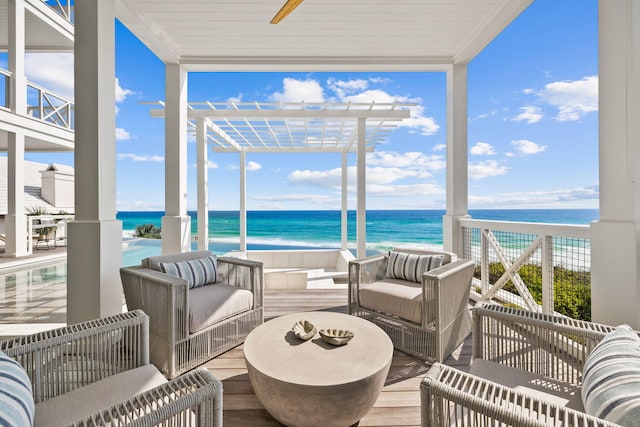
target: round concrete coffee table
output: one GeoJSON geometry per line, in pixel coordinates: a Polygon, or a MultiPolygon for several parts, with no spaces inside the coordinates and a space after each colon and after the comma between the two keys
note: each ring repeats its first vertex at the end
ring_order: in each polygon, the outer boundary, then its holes
{"type": "Polygon", "coordinates": [[[279,317],[268,321],[254,329],[247,337],[244,343],[244,355],[251,383],[260,402],[275,419],[288,426],[349,426],[358,422],[370,409],[380,394],[389,370],[393,353],[392,342],[384,331],[372,323],[357,317],[344,314],[327,312],[306,312],[279,317]],[[301,320],[308,320],[319,329],[340,329],[352,331],[356,334],[346,345],[336,346],[325,343],[318,333],[308,341],[299,340],[291,331],[292,325],[301,320]]]}

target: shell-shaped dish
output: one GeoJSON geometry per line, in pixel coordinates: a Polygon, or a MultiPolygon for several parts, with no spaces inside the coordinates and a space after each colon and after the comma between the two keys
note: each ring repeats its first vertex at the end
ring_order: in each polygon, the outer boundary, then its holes
{"type": "Polygon", "coordinates": [[[292,330],[295,336],[302,340],[308,340],[312,338],[316,334],[317,330],[313,324],[306,320],[301,321],[297,322],[293,325],[292,330]]]}
{"type": "Polygon", "coordinates": [[[353,338],[354,334],[353,332],[347,330],[333,329],[321,329],[319,332],[323,340],[328,343],[334,345],[343,345],[349,342],[353,338]]]}

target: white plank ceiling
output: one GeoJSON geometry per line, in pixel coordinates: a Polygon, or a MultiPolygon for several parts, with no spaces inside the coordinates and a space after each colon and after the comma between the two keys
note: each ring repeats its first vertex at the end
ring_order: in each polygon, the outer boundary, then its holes
{"type": "Polygon", "coordinates": [[[191,70],[213,71],[218,70],[299,70],[342,69],[346,70],[367,69],[427,70],[448,64],[468,62],[526,8],[532,0],[306,0],[278,25],[268,23],[285,0],[117,0],[117,17],[165,62],[182,63],[191,70]]]}

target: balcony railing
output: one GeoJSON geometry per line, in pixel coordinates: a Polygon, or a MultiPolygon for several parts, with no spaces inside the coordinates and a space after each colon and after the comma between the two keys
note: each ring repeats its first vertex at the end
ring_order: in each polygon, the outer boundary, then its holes
{"type": "Polygon", "coordinates": [[[10,108],[11,102],[10,98],[11,88],[11,81],[12,73],[6,70],[0,68],[0,108],[10,108]]]}
{"type": "MultiPolygon", "coordinates": [[[[27,114],[32,117],[51,124],[70,130],[74,130],[74,103],[67,99],[33,82],[27,82],[27,114]]],[[[0,108],[11,109],[11,95],[12,73],[6,70],[0,68],[0,108]]]]}
{"type": "Polygon", "coordinates": [[[74,0],[42,0],[44,4],[48,6],[68,21],[72,23],[74,22],[74,0]]]}
{"type": "Polygon", "coordinates": [[[473,292],[479,299],[496,301],[506,304],[546,313],[559,312],[575,318],[590,318],[590,271],[591,267],[590,234],[590,226],[461,219],[459,222],[463,231],[463,250],[462,257],[475,260],[477,265],[473,292]]]}
{"type": "Polygon", "coordinates": [[[27,82],[27,103],[28,101],[27,111],[28,115],[46,122],[68,129],[74,130],[73,120],[74,118],[74,103],[50,91],[43,87],[31,82],[27,82]]]}

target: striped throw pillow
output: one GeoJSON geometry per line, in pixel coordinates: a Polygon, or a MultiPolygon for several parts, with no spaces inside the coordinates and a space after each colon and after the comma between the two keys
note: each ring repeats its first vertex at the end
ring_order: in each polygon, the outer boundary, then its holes
{"type": "Polygon", "coordinates": [[[32,395],[32,387],[27,374],[23,367],[16,361],[0,351],[0,425],[15,426],[32,426],[34,418],[34,401],[32,395]]]}
{"type": "Polygon", "coordinates": [[[212,284],[216,282],[217,278],[217,258],[214,254],[207,257],[193,260],[173,262],[162,262],[158,263],[160,271],[172,276],[182,278],[186,280],[190,289],[208,284],[212,284]]]}
{"type": "Polygon", "coordinates": [[[585,362],[583,375],[582,396],[585,412],[594,416],[626,426],[640,426],[640,339],[629,325],[620,325],[613,331],[607,334],[588,356],[585,362]]]}
{"type": "Polygon", "coordinates": [[[443,255],[420,255],[400,252],[390,251],[389,256],[386,274],[387,278],[397,279],[411,281],[420,283],[422,280],[422,274],[426,272],[441,266],[443,258],[443,255]]]}

